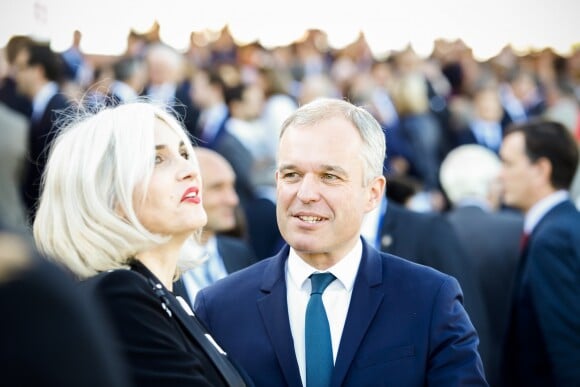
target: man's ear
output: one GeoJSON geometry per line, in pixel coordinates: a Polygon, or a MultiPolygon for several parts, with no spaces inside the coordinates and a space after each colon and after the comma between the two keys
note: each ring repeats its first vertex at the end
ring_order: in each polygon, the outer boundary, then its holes
{"type": "Polygon", "coordinates": [[[542,157],[537,160],[536,160],[534,164],[538,174],[538,176],[542,181],[547,183],[551,185],[552,167],[552,165],[549,159],[545,157],[542,157]]]}
{"type": "Polygon", "coordinates": [[[369,184],[369,199],[367,205],[366,211],[368,212],[376,208],[380,204],[385,193],[386,182],[386,178],[383,176],[378,176],[373,179],[369,184]]]}

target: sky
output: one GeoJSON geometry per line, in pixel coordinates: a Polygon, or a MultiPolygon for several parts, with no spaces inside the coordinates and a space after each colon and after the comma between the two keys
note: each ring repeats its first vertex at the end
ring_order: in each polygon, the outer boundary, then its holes
{"type": "Polygon", "coordinates": [[[399,50],[410,44],[420,55],[429,55],[434,40],[439,38],[453,40],[460,38],[473,49],[477,58],[485,59],[497,54],[507,43],[520,51],[550,47],[562,54],[567,54],[580,45],[580,0],[488,0],[475,2],[467,0],[285,0],[204,0],[23,0],[13,1],[3,0],[0,4],[0,48],[14,34],[24,34],[50,41],[54,50],[63,51],[71,45],[73,31],[78,28],[83,34],[81,49],[88,54],[120,55],[125,51],[127,35],[131,29],[141,32],[148,30],[157,19],[161,27],[160,32],[163,41],[179,50],[185,50],[189,44],[189,32],[207,29],[218,31],[227,24],[238,43],[243,44],[257,40],[268,48],[287,44],[299,38],[307,28],[320,28],[328,34],[329,44],[338,49],[354,41],[362,30],[373,52],[378,56],[386,54],[391,50],[399,50]]]}

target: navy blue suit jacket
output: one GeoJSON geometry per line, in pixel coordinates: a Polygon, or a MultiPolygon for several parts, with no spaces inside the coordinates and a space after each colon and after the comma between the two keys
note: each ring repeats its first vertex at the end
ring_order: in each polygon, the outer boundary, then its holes
{"type": "MultiPolygon", "coordinates": [[[[428,266],[451,276],[458,280],[464,295],[464,305],[480,336],[487,337],[489,329],[482,296],[476,285],[476,277],[472,262],[468,259],[461,243],[451,223],[442,214],[430,213],[418,213],[396,204],[392,200],[388,200],[386,213],[380,231],[380,250],[387,253],[402,257],[412,262],[428,266]]],[[[485,353],[487,349],[480,347],[480,351],[485,353]]]]}
{"type": "Polygon", "coordinates": [[[571,201],[565,201],[552,208],[540,221],[534,229],[520,260],[517,272],[509,324],[505,343],[503,368],[506,386],[580,386],[580,214],[571,201]]]}
{"type": "Polygon", "coordinates": [[[32,219],[36,210],[37,202],[40,195],[40,181],[46,164],[48,160],[49,147],[57,135],[59,114],[66,110],[71,105],[66,96],[59,90],[49,101],[43,114],[37,121],[31,121],[29,136],[29,152],[27,160],[27,169],[24,181],[23,193],[24,200],[30,215],[32,219]]]}
{"type": "MultiPolygon", "coordinates": [[[[332,386],[373,386],[382,385],[405,386],[441,386],[462,385],[485,386],[481,361],[476,349],[478,341],[477,335],[463,308],[461,290],[456,280],[432,269],[380,252],[363,241],[363,255],[356,279],[332,378],[332,386]]],[[[278,254],[231,275],[198,293],[196,304],[197,315],[205,324],[230,357],[245,369],[257,386],[302,386],[294,349],[288,316],[285,268],[289,247],[285,246],[278,254]]]]}

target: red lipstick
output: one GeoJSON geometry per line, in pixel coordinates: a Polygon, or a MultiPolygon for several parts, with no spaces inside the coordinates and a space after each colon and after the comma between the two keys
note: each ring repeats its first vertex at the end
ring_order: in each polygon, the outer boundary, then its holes
{"type": "Polygon", "coordinates": [[[199,196],[199,189],[196,187],[189,187],[184,193],[181,199],[181,202],[188,202],[196,204],[200,204],[201,200],[199,196]]]}

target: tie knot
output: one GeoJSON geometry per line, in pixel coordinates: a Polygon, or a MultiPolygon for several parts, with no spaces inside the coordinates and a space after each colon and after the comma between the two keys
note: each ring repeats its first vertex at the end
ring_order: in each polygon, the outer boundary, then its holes
{"type": "Polygon", "coordinates": [[[333,274],[329,273],[315,273],[310,276],[311,282],[311,288],[312,286],[311,294],[322,294],[329,284],[336,278],[333,274]]]}

